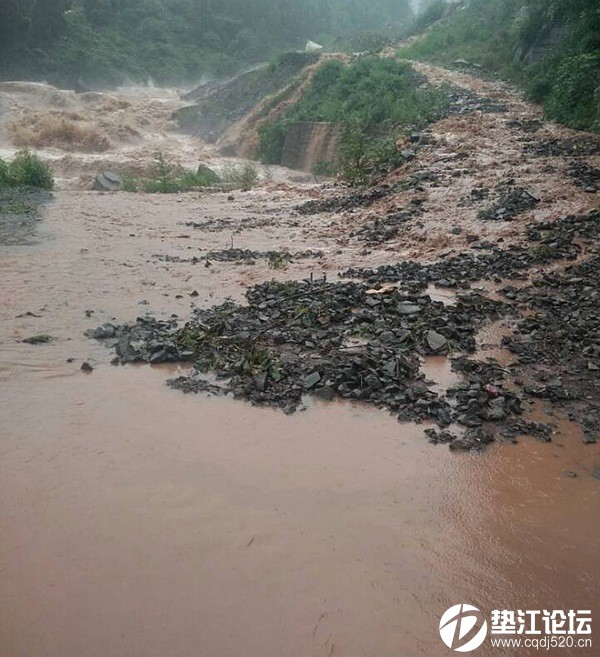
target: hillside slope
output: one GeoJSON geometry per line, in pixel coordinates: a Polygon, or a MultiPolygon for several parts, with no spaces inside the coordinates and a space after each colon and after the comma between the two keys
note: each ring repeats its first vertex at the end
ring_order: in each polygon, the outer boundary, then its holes
{"type": "Polygon", "coordinates": [[[500,73],[523,87],[532,101],[543,103],[549,118],[578,129],[600,131],[600,4],[595,0],[472,0],[447,6],[442,2],[435,3],[418,22],[415,28],[421,35],[400,51],[403,56],[447,65],[458,59],[464,59],[500,73]]]}

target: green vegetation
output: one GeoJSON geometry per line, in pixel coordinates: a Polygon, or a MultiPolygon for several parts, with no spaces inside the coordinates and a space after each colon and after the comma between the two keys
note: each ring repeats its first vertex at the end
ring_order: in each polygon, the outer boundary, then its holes
{"type": "Polygon", "coordinates": [[[281,253],[276,253],[271,255],[268,260],[268,267],[272,269],[285,269],[288,265],[291,259],[291,255],[285,251],[281,253]]]}
{"type": "Polygon", "coordinates": [[[245,190],[249,190],[257,184],[259,176],[255,167],[250,163],[242,165],[230,165],[225,168],[221,176],[218,175],[206,165],[200,164],[196,172],[191,172],[178,165],[173,164],[166,159],[162,153],[157,153],[154,167],[144,176],[134,176],[124,173],[122,187],[123,191],[150,193],[180,193],[202,188],[211,187],[224,183],[227,187],[245,190]]]}
{"type": "Polygon", "coordinates": [[[164,157],[162,153],[157,153],[156,158],[156,163],[153,169],[147,176],[135,177],[124,174],[122,187],[123,191],[129,191],[149,193],[175,193],[184,192],[199,188],[213,186],[221,182],[220,177],[209,168],[201,164],[196,173],[188,171],[179,166],[169,163],[164,157]]]}
{"type": "Polygon", "coordinates": [[[22,201],[10,201],[4,205],[0,203],[0,216],[5,215],[29,215],[34,213],[37,209],[37,208],[34,204],[26,203],[22,201]]]}
{"type": "Polygon", "coordinates": [[[419,34],[441,19],[451,8],[444,0],[437,0],[431,3],[426,7],[421,9],[420,13],[416,17],[410,31],[414,34],[419,34]]]}
{"type": "MultiPolygon", "coordinates": [[[[449,5],[441,19],[419,40],[401,50],[402,56],[447,64],[458,58],[481,64],[486,68],[497,72],[521,85],[532,100],[543,103],[549,117],[575,128],[600,131],[600,4],[594,0],[472,0],[467,5],[449,5]]],[[[422,31],[434,22],[421,16],[416,31],[422,31]]],[[[442,12],[433,4],[430,10],[439,18],[442,12]]]]}
{"type": "Polygon", "coordinates": [[[43,77],[54,83],[75,85],[80,79],[85,85],[114,85],[129,80],[146,82],[149,77],[160,83],[198,80],[204,74],[225,74],[248,62],[263,61],[280,50],[302,48],[308,38],[327,44],[339,36],[359,30],[370,30],[391,24],[405,23],[412,17],[408,0],[67,0],[1,0],[0,5],[0,76],[16,78],[43,77]]]}
{"type": "Polygon", "coordinates": [[[24,187],[48,190],[52,189],[54,185],[52,173],[49,167],[45,164],[35,155],[26,150],[18,151],[10,163],[0,159],[0,187],[24,187]]]}
{"type": "MultiPolygon", "coordinates": [[[[323,121],[340,125],[342,132],[337,169],[351,182],[362,183],[374,169],[397,167],[403,161],[396,146],[397,137],[404,131],[418,129],[439,116],[445,102],[445,92],[423,86],[421,77],[406,63],[375,57],[364,57],[347,66],[338,61],[327,61],[315,74],[308,89],[297,103],[275,121],[264,123],[259,130],[260,136],[259,157],[266,163],[280,163],[286,133],[291,124],[301,121],[323,121]]],[[[319,163],[319,169],[326,167],[327,163],[319,163]]]]}
{"type": "Polygon", "coordinates": [[[259,180],[259,175],[255,166],[251,163],[247,163],[242,165],[229,165],[225,167],[222,176],[223,181],[235,188],[241,189],[243,191],[247,191],[256,186],[259,180]]]}

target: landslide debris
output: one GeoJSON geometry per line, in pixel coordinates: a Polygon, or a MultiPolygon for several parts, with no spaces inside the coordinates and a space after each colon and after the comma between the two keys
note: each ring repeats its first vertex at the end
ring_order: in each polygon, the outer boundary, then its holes
{"type": "Polygon", "coordinates": [[[365,280],[265,282],[247,291],[247,304],[229,302],[209,308],[196,309],[184,325],[175,316],[168,320],[140,316],[135,323],[122,325],[105,324],[87,333],[116,350],[115,363],[189,362],[191,372],[168,382],[171,387],[187,393],[201,392],[243,399],[255,404],[275,406],[290,414],[303,407],[306,395],[363,402],[395,414],[399,421],[429,421],[439,428],[428,427],[427,436],[434,443],[448,443],[452,450],[480,450],[494,440],[514,441],[523,433],[545,441],[551,440],[554,426],[522,418],[528,400],[543,398],[560,405],[583,423],[586,443],[595,441],[600,423],[600,302],[600,263],[597,245],[600,234],[600,211],[528,225],[524,244],[490,248],[489,252],[465,252],[428,265],[407,261],[373,270],[350,270],[343,275],[365,280]],[[522,278],[534,267],[552,265],[525,287],[504,286],[504,301],[471,291],[458,293],[452,305],[433,300],[423,289],[430,284],[465,289],[478,280],[522,278]],[[505,345],[519,360],[507,368],[492,359],[477,359],[477,333],[500,318],[519,319],[515,333],[503,339],[505,345]],[[431,356],[450,358],[461,381],[444,391],[422,373],[423,360],[431,356]],[[574,263],[563,270],[565,260],[574,263]]]}
{"type": "MultiPolygon", "coordinates": [[[[288,414],[301,406],[303,395],[309,393],[328,399],[339,398],[360,401],[395,412],[401,420],[433,420],[446,427],[464,413],[462,407],[456,410],[426,382],[420,370],[421,359],[429,355],[475,352],[475,333],[483,323],[508,311],[505,304],[474,294],[461,295],[455,305],[447,306],[424,295],[407,294],[398,289],[385,294],[376,294],[365,285],[351,282],[271,282],[256,286],[247,292],[248,305],[228,303],[212,308],[196,310],[192,319],[182,327],[176,322],[140,317],[134,325],[103,326],[89,333],[90,337],[107,341],[116,351],[119,362],[172,362],[186,360],[193,363],[193,373],[169,382],[172,387],[188,392],[207,391],[246,399],[254,403],[281,407],[288,414]],[[206,372],[216,373],[216,379],[206,378],[206,372]]],[[[485,391],[478,411],[469,406],[471,416],[491,417],[485,391]]],[[[517,405],[511,411],[520,412],[517,405]]]]}
{"type": "Polygon", "coordinates": [[[280,55],[276,63],[255,67],[227,80],[220,80],[203,84],[184,96],[184,100],[188,100],[193,104],[176,112],[173,117],[183,131],[190,134],[200,135],[206,140],[213,143],[223,134],[228,127],[245,116],[269,96],[289,86],[302,72],[306,67],[319,61],[320,54],[290,52],[280,55]]]}
{"type": "Polygon", "coordinates": [[[539,204],[541,199],[530,191],[521,187],[514,185],[514,181],[510,180],[499,185],[496,200],[487,208],[478,213],[478,218],[484,220],[511,221],[521,214],[533,209],[539,204]]]}
{"type": "Polygon", "coordinates": [[[432,264],[423,264],[413,261],[405,261],[392,265],[384,265],[376,269],[352,268],[342,274],[344,278],[364,279],[371,285],[397,282],[412,290],[421,290],[432,284],[442,287],[455,288],[468,288],[472,282],[484,280],[499,280],[523,277],[523,273],[535,265],[543,265],[562,260],[575,260],[582,252],[578,239],[587,238],[598,233],[599,213],[595,212],[584,216],[568,216],[556,221],[529,225],[526,233],[527,245],[516,244],[503,248],[496,244],[490,245],[490,252],[466,252],[444,258],[432,264]]]}
{"type": "Polygon", "coordinates": [[[529,395],[549,400],[566,408],[574,418],[582,422],[585,442],[596,442],[600,433],[600,255],[596,252],[579,265],[570,266],[559,272],[548,273],[534,280],[531,286],[518,290],[504,290],[535,313],[521,320],[514,335],[504,337],[504,345],[518,356],[518,363],[526,373],[530,382],[526,390],[529,395]]]}

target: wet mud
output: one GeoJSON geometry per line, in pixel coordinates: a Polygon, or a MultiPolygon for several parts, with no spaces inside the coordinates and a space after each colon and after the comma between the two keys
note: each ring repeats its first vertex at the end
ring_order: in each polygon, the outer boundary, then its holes
{"type": "MultiPolygon", "coordinates": [[[[125,144],[97,155],[45,150],[63,169],[53,201],[42,205],[31,239],[0,244],[0,451],[2,466],[0,481],[0,655],[10,657],[217,655],[272,656],[443,655],[438,619],[450,605],[470,601],[488,614],[494,609],[589,609],[598,618],[598,560],[599,446],[589,440],[597,433],[597,225],[594,198],[570,171],[573,159],[593,169],[600,166],[593,148],[560,154],[546,147],[531,151],[527,143],[584,139],[546,122],[507,85],[458,72],[419,66],[435,83],[448,81],[494,101],[494,111],[473,108],[433,125],[409,162],[362,199],[335,183],[319,184],[283,170],[250,192],[157,195],[76,191],[99,165],[134,158],[125,144]],[[509,178],[541,200],[508,222],[479,219],[477,214],[491,204],[498,183],[509,178]],[[229,395],[184,395],[165,381],[196,381],[201,374],[208,392],[227,386],[229,395]],[[415,211],[384,240],[376,240],[384,217],[415,211]],[[34,345],[25,340],[42,334],[51,338],[34,345]],[[260,398],[274,391],[286,401],[260,398]],[[259,350],[244,351],[251,337],[259,350]],[[280,412],[292,402],[295,414],[280,412]]],[[[196,163],[203,146],[164,127],[165,142],[196,163]]],[[[3,89],[21,112],[24,91],[3,89]]],[[[592,657],[592,650],[562,649],[560,655],[592,657]]],[[[501,654],[485,643],[478,655],[501,654]]]]}

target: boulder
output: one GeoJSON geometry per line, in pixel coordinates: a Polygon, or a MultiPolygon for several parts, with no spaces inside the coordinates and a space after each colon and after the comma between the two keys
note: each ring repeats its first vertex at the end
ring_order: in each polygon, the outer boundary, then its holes
{"type": "Polygon", "coordinates": [[[425,338],[428,346],[431,351],[435,353],[440,352],[445,349],[448,345],[447,339],[442,335],[435,331],[431,330],[426,332],[425,338]]]}
{"type": "Polygon", "coordinates": [[[93,189],[97,191],[109,191],[114,192],[120,189],[122,182],[121,177],[112,172],[104,171],[97,176],[93,185],[93,189]]]}

